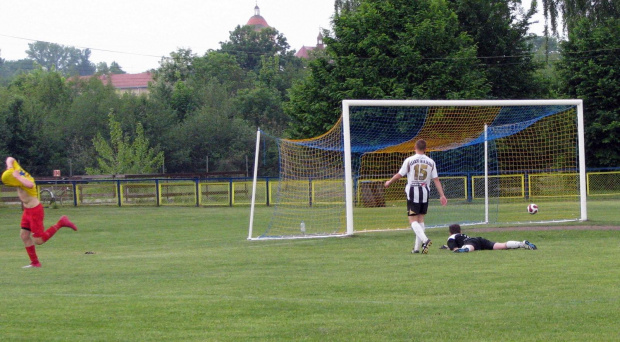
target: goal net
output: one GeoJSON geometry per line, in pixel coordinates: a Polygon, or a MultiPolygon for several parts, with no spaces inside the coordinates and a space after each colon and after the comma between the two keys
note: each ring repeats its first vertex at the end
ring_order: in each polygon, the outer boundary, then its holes
{"type": "Polygon", "coordinates": [[[255,200],[252,200],[249,239],[318,237],[350,235],[358,232],[409,228],[406,212],[405,177],[386,189],[384,185],[400,168],[405,158],[413,154],[415,142],[423,138],[427,143],[427,155],[434,159],[449,205],[441,207],[436,189],[431,183],[431,196],[428,213],[425,218],[426,227],[444,227],[452,223],[469,224],[500,224],[586,220],[585,181],[585,166],[583,138],[583,113],[581,100],[502,100],[472,101],[366,100],[344,100],[342,117],[332,129],[323,135],[311,139],[299,140],[280,139],[258,132],[253,194],[257,191],[257,178],[261,171],[260,147],[277,146],[279,177],[266,185],[273,211],[270,218],[254,222],[255,200]],[[528,203],[538,203],[539,213],[529,215],[526,209],[528,203]]]}

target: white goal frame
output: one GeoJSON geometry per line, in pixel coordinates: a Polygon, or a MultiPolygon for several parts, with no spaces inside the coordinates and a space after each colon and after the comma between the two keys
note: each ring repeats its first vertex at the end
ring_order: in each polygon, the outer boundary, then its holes
{"type": "MultiPolygon", "coordinates": [[[[587,221],[586,175],[583,105],[583,101],[579,99],[570,99],[566,100],[342,100],[342,123],[344,147],[345,193],[346,235],[354,235],[353,208],[354,204],[353,191],[353,176],[351,150],[350,121],[350,108],[354,106],[376,107],[383,106],[405,106],[412,107],[435,106],[465,107],[520,106],[565,105],[576,106],[577,115],[578,155],[579,173],[580,221],[587,221]]],[[[248,239],[252,239],[253,222],[254,214],[260,139],[260,129],[257,136],[252,198],[248,239]]],[[[488,159],[486,125],[485,128],[485,219],[488,224],[488,159]]]]}

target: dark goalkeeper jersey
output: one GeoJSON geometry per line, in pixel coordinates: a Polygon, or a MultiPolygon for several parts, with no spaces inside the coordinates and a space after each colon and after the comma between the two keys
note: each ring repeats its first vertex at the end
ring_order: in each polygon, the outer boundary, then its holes
{"type": "Polygon", "coordinates": [[[458,233],[459,234],[454,234],[449,237],[447,241],[447,245],[450,250],[452,250],[455,248],[461,248],[464,244],[465,240],[470,238],[468,236],[464,234],[458,233]]]}

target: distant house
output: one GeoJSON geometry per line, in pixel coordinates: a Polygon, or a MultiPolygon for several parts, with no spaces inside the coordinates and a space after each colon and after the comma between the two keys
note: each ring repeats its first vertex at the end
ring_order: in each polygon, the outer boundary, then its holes
{"type": "Polygon", "coordinates": [[[325,47],[323,41],[323,37],[321,33],[317,36],[317,44],[315,47],[309,46],[302,46],[302,47],[295,55],[296,57],[301,58],[307,59],[310,58],[310,52],[312,51],[319,50],[323,50],[325,47]]]}
{"type": "Polygon", "coordinates": [[[98,76],[81,76],[80,79],[88,79],[92,77],[98,77],[105,85],[110,84],[120,93],[129,93],[137,95],[142,94],[148,94],[148,87],[149,83],[153,82],[153,78],[151,72],[143,72],[145,73],[131,74],[106,74],[98,76]]]}

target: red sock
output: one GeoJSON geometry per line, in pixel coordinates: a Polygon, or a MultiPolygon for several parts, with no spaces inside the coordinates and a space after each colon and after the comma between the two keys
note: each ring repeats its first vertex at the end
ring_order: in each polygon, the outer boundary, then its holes
{"type": "Polygon", "coordinates": [[[57,224],[50,227],[45,231],[44,232],[42,238],[44,242],[46,242],[54,236],[54,235],[61,227],[61,226],[57,224]]]}
{"type": "Polygon", "coordinates": [[[25,247],[25,248],[30,259],[32,264],[40,263],[39,262],[34,245],[31,246],[25,247]]]}

